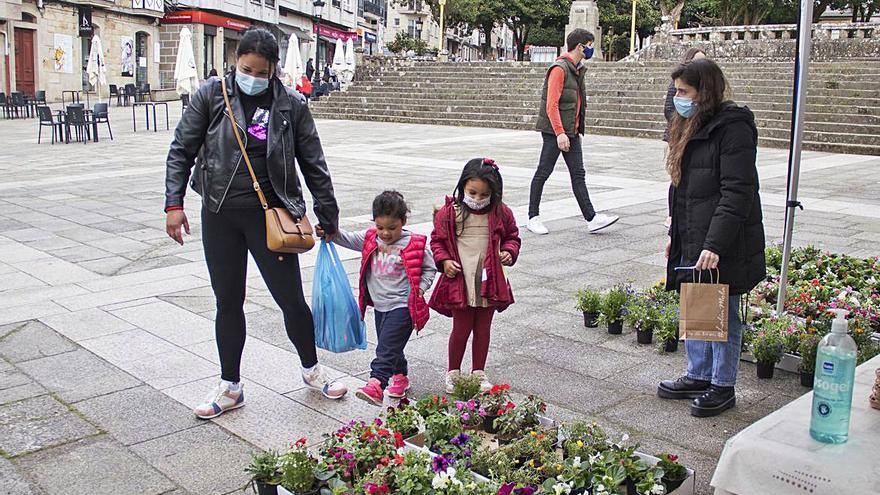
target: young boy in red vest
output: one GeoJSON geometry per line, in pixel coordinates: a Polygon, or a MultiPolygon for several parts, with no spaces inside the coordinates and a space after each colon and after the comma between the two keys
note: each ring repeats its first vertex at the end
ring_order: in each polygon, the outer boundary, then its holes
{"type": "Polygon", "coordinates": [[[356,396],[376,405],[382,405],[385,391],[392,398],[403,398],[409,386],[407,364],[404,351],[413,329],[422,330],[429,319],[429,309],[423,295],[431,286],[436,274],[436,266],[425,236],[412,233],[404,229],[409,211],[402,195],[395,191],[385,191],[375,198],[373,204],[374,227],[362,232],[351,233],[340,230],[333,240],[337,245],[362,252],[359,285],[359,300],[361,312],[365,314],[367,305],[374,305],[378,342],[375,359],[371,362],[371,376],[366,385],[357,390],[356,396]]]}

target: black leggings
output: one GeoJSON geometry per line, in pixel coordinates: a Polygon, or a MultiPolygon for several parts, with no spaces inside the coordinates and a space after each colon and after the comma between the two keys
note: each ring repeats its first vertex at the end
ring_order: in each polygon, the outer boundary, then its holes
{"type": "Polygon", "coordinates": [[[245,298],[248,251],[252,255],[270,292],[283,313],[286,330],[299,355],[302,366],[307,368],[316,365],[317,361],[312,314],[304,298],[298,256],[271,252],[266,245],[266,230],[263,210],[254,208],[240,209],[222,209],[217,215],[203,207],[201,212],[203,244],[217,307],[215,329],[223,380],[239,382],[240,363],[246,337],[245,315],[243,308],[245,298]]]}

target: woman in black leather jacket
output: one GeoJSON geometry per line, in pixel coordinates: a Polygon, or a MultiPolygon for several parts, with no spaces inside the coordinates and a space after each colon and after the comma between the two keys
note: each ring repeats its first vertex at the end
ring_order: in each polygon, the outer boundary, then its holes
{"type": "MultiPolygon", "coordinates": [[[[300,358],[303,382],[332,399],[342,398],[348,391],[343,384],[330,379],[317,361],[312,315],[303,295],[298,256],[268,251],[264,214],[227,114],[220,78],[212,78],[194,94],[176,129],[166,162],[166,231],[177,243],[183,244],[182,230],[190,231],[183,204],[187,183],[202,197],[201,217],[203,246],[217,306],[216,337],[221,365],[221,382],[194,412],[200,418],[208,419],[244,405],[243,386],[240,381],[239,368],[246,335],[244,310],[248,253],[253,257],[271,294],[283,313],[287,333],[300,358]]],[[[295,162],[299,168],[314,199],[314,211],[324,231],[332,237],[337,230],[338,210],[331,181],[314,121],[302,96],[284,87],[276,75],[279,58],[278,44],[273,35],[261,28],[245,32],[238,48],[236,69],[225,76],[227,91],[245,148],[269,207],[285,207],[296,217],[305,216],[306,210],[295,162]]]]}

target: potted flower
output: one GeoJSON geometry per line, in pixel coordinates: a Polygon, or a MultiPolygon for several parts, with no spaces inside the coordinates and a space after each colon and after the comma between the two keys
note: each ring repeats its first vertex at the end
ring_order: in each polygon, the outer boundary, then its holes
{"type": "Polygon", "coordinates": [[[666,488],[666,492],[670,493],[682,485],[688,476],[686,468],[678,462],[679,456],[669,453],[661,453],[656,456],[660,459],[657,465],[663,472],[662,481],[666,488]]]}
{"type": "Polygon", "coordinates": [[[251,477],[248,485],[259,495],[277,495],[277,487],[280,482],[279,461],[278,454],[273,451],[255,453],[250,464],[245,470],[251,477]]]}
{"type": "Polygon", "coordinates": [[[432,395],[430,396],[425,396],[416,403],[416,410],[422,418],[426,419],[435,414],[446,412],[449,408],[449,399],[444,396],[432,395]]]}
{"type": "Polygon", "coordinates": [[[604,295],[600,312],[598,323],[608,326],[608,334],[622,334],[622,323],[623,311],[626,305],[628,299],[628,295],[624,287],[617,286],[604,295]]]}
{"type": "Polygon", "coordinates": [[[528,429],[538,426],[540,422],[538,416],[546,410],[546,404],[539,399],[533,396],[529,396],[523,403],[508,410],[502,415],[495,419],[494,424],[497,431],[496,437],[501,445],[509,443],[528,429]]]}
{"type": "Polygon", "coordinates": [[[510,387],[508,384],[495,384],[489,391],[480,396],[480,404],[481,408],[480,413],[483,419],[483,429],[488,433],[492,434],[497,433],[494,423],[495,419],[503,414],[508,410],[516,406],[511,401],[509,393],[510,387]]]}
{"type": "Polygon", "coordinates": [[[801,356],[801,360],[799,367],[800,382],[802,386],[812,388],[814,381],[814,375],[816,364],[817,349],[821,339],[817,334],[806,334],[802,339],[799,346],[799,353],[801,356]]]}
{"type": "Polygon", "coordinates": [[[565,459],[577,458],[588,459],[590,456],[607,448],[607,436],[604,430],[596,422],[588,423],[582,421],[578,421],[560,427],[560,435],[563,439],[562,443],[563,457],[565,459]]]}
{"type": "Polygon", "coordinates": [[[450,398],[454,401],[469,401],[474,399],[481,393],[481,378],[477,375],[471,374],[469,375],[461,375],[456,377],[453,383],[453,391],[450,398]]]}
{"type": "Polygon", "coordinates": [[[602,296],[600,292],[590,289],[584,289],[578,291],[576,295],[577,303],[575,308],[583,313],[586,328],[595,328],[598,326],[597,319],[599,315],[602,303],[602,296]]]}
{"type": "Polygon", "coordinates": [[[768,331],[759,331],[752,340],[751,349],[756,361],[757,367],[757,376],[761,379],[769,379],[773,378],[775,366],[781,359],[784,349],[784,345],[781,337],[778,332],[768,331]]]}
{"type": "Polygon", "coordinates": [[[653,342],[653,334],[658,322],[660,318],[660,312],[655,302],[644,295],[640,294],[629,299],[624,316],[624,320],[628,325],[637,331],[637,343],[649,345],[653,342]]]}
{"type": "Polygon", "coordinates": [[[446,443],[462,431],[462,427],[459,415],[448,413],[441,413],[431,416],[426,419],[425,441],[427,447],[432,450],[442,442],[446,443]]]}
{"type": "Polygon", "coordinates": [[[657,340],[659,349],[669,353],[677,351],[679,343],[679,324],[678,307],[670,305],[666,305],[659,310],[659,317],[654,332],[654,336],[657,340]]]}
{"type": "Polygon", "coordinates": [[[459,418],[461,424],[464,429],[473,430],[479,429],[483,422],[483,417],[480,415],[482,410],[479,405],[473,398],[467,401],[455,401],[454,406],[459,418]]]}
{"type": "Polygon", "coordinates": [[[290,451],[279,457],[280,480],[279,489],[279,495],[316,495],[320,492],[316,477],[316,469],[318,465],[315,459],[311,457],[305,447],[306,439],[301,437],[292,447],[290,451]]]}
{"type": "Polygon", "coordinates": [[[404,438],[409,438],[418,434],[421,422],[421,417],[414,407],[404,398],[397,407],[390,407],[386,410],[385,417],[385,426],[389,429],[396,432],[400,432],[404,438]]]}

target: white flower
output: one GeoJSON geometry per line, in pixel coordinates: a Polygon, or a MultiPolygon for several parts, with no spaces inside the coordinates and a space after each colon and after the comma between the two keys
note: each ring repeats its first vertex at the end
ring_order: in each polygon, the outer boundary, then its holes
{"type": "Polygon", "coordinates": [[[573,461],[573,463],[577,465],[581,464],[581,458],[580,456],[576,456],[573,461]]]}
{"type": "Polygon", "coordinates": [[[625,433],[624,433],[622,437],[621,442],[623,443],[629,440],[629,435],[625,433]]]}
{"type": "Polygon", "coordinates": [[[664,485],[655,483],[650,492],[651,495],[664,495],[666,494],[666,490],[664,485]]]}
{"type": "Polygon", "coordinates": [[[439,490],[446,489],[449,484],[449,478],[447,473],[441,473],[436,474],[432,482],[432,486],[435,490],[439,490]]]}
{"type": "Polygon", "coordinates": [[[558,483],[553,486],[555,495],[570,494],[572,489],[572,483],[558,483]]]}

